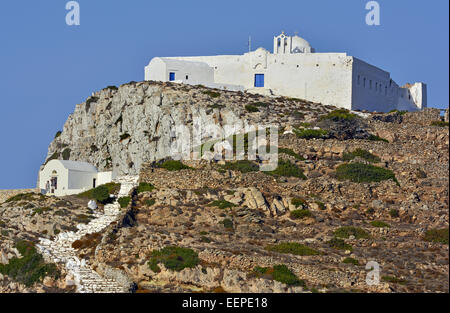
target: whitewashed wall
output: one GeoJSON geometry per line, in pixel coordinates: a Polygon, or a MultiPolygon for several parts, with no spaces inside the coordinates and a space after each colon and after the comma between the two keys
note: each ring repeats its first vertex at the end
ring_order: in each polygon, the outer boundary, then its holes
{"type": "Polygon", "coordinates": [[[389,73],[354,57],[348,56],[344,53],[313,53],[273,54],[262,48],[242,55],[230,55],[186,57],[154,58],[146,68],[146,80],[168,81],[170,71],[176,72],[176,81],[181,83],[200,84],[208,87],[235,90],[246,90],[250,92],[273,95],[281,95],[349,109],[385,112],[395,109],[415,110],[426,107],[426,85],[418,82],[409,88],[400,88],[391,78],[389,73]],[[254,74],[264,74],[265,88],[254,88],[254,74]],[[188,73],[192,80],[188,82],[182,79],[188,73]]]}

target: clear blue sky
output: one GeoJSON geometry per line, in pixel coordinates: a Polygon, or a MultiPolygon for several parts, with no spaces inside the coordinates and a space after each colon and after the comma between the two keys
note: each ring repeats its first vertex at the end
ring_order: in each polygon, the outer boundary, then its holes
{"type": "Polygon", "coordinates": [[[428,84],[429,106],[447,108],[449,101],[449,2],[445,0],[381,0],[381,26],[370,27],[365,24],[365,0],[270,0],[200,0],[119,0],[78,0],[81,7],[81,25],[77,27],[65,25],[65,0],[15,0],[0,2],[0,132],[2,140],[0,159],[0,189],[30,187],[36,185],[38,167],[44,162],[49,144],[77,103],[83,102],[92,92],[105,87],[144,79],[144,67],[153,56],[240,54],[247,51],[248,36],[252,35],[253,49],[262,46],[272,51],[272,37],[283,30],[291,34],[296,31],[320,52],[346,52],[388,71],[398,84],[423,80],[428,84]]]}

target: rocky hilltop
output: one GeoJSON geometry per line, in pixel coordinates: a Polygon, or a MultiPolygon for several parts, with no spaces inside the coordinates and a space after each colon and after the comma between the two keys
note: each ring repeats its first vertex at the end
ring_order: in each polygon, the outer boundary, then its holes
{"type": "MultiPolygon", "coordinates": [[[[113,290],[145,292],[449,292],[449,129],[437,110],[429,109],[417,113],[395,112],[384,114],[352,112],[297,99],[277,98],[167,83],[141,82],[106,88],[79,104],[49,148],[47,159],[62,158],[91,162],[102,170],[113,169],[120,175],[138,175],[137,182],[127,188],[113,183],[75,196],[51,198],[31,193],[15,195],[0,206],[0,292],[75,292],[74,278],[60,262],[40,259],[35,248],[44,240],[51,251],[53,242],[66,232],[77,232],[76,240],[64,249],[82,260],[97,284],[88,279],[83,284],[84,290],[103,290],[113,283],[113,290]],[[270,172],[258,171],[263,160],[222,160],[177,161],[169,159],[173,125],[180,123],[190,125],[195,114],[202,116],[205,122],[220,125],[236,123],[275,124],[279,126],[279,168],[270,172]],[[98,210],[87,209],[87,200],[94,198],[99,188],[107,188],[106,194],[118,194],[121,210],[114,209],[114,214],[90,233],[82,232],[104,218],[111,204],[100,205],[98,210]],[[379,282],[369,284],[366,277],[376,263],[379,268],[379,282]],[[30,267],[28,262],[31,258],[39,260],[30,267]]],[[[246,153],[250,145],[248,134],[244,136],[246,153]]]]}
{"type": "Polygon", "coordinates": [[[57,158],[91,162],[101,170],[114,170],[117,175],[138,174],[143,163],[164,158],[170,155],[169,148],[174,139],[174,125],[192,125],[194,116],[200,116],[203,124],[216,125],[233,125],[245,123],[264,124],[274,123],[278,125],[298,121],[309,121],[321,114],[330,111],[332,107],[286,98],[273,98],[236,92],[219,91],[198,86],[151,82],[134,82],[118,87],[109,87],[93,94],[83,103],[76,105],[74,113],[69,116],[62,131],[57,133],[48,150],[47,160],[57,158]]]}

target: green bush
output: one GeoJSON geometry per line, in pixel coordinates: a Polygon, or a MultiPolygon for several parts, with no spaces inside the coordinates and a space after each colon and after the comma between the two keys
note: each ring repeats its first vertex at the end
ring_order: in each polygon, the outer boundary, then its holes
{"type": "Polygon", "coordinates": [[[156,202],[155,199],[149,199],[145,200],[145,205],[149,206],[153,206],[155,203],[156,202]]]}
{"type": "Polygon", "coordinates": [[[342,239],[334,237],[329,241],[327,243],[330,247],[335,249],[342,250],[347,250],[352,251],[353,249],[353,248],[350,244],[344,243],[346,242],[342,239]]]}
{"type": "Polygon", "coordinates": [[[358,116],[352,113],[345,109],[338,109],[320,117],[320,120],[322,120],[326,119],[338,122],[341,121],[350,121],[354,120],[358,118],[358,116]]]}
{"type": "Polygon", "coordinates": [[[245,106],[246,111],[251,113],[258,112],[259,112],[259,111],[258,107],[257,107],[253,105],[249,104],[245,106]]]}
{"type": "Polygon", "coordinates": [[[361,228],[352,226],[345,226],[337,229],[334,233],[334,235],[338,238],[348,238],[353,235],[356,239],[365,239],[370,238],[370,236],[366,231],[361,228]]]}
{"type": "Polygon", "coordinates": [[[271,274],[272,274],[273,280],[278,281],[287,285],[291,285],[307,287],[304,281],[299,279],[298,278],[286,265],[275,265],[271,274]]]}
{"type": "Polygon", "coordinates": [[[372,163],[377,163],[381,162],[381,159],[366,150],[360,149],[359,148],[355,150],[355,151],[343,154],[343,160],[345,161],[349,161],[354,159],[357,157],[359,157],[368,161],[372,163]]]}
{"type": "Polygon", "coordinates": [[[359,261],[355,259],[350,257],[346,257],[342,262],[346,264],[348,264],[359,265],[359,261]]]}
{"type": "Polygon", "coordinates": [[[122,197],[118,199],[118,203],[120,204],[121,208],[125,208],[128,207],[129,204],[131,200],[131,197],[127,196],[128,197],[122,197]]]}
{"type": "Polygon", "coordinates": [[[389,212],[390,216],[393,218],[398,218],[399,216],[399,210],[395,209],[391,209],[389,212]]]}
{"type": "Polygon", "coordinates": [[[392,179],[397,185],[399,184],[394,174],[391,170],[383,168],[368,164],[358,163],[351,163],[347,164],[342,164],[337,167],[336,172],[336,177],[340,180],[349,180],[353,182],[359,183],[374,182],[378,182],[387,180],[392,179]]]}
{"type": "Polygon", "coordinates": [[[305,175],[303,174],[303,170],[300,168],[295,164],[287,160],[282,160],[281,158],[278,162],[278,164],[277,168],[273,171],[265,171],[264,173],[268,175],[277,176],[292,177],[296,177],[302,179],[307,179],[305,175]]]}
{"type": "Polygon", "coordinates": [[[407,281],[403,279],[402,279],[392,276],[386,275],[388,276],[382,276],[382,281],[388,282],[395,283],[403,285],[407,283],[407,281]]]}
{"type": "Polygon", "coordinates": [[[298,277],[293,273],[292,273],[286,265],[276,265],[272,267],[260,267],[258,266],[254,268],[252,274],[258,277],[263,277],[277,281],[289,285],[306,287],[306,283],[302,280],[298,279],[298,277]]]}
{"type": "Polygon", "coordinates": [[[55,135],[54,139],[55,139],[61,136],[62,132],[63,131],[57,131],[57,133],[55,135]]]}
{"type": "Polygon", "coordinates": [[[152,184],[143,182],[140,182],[137,188],[137,194],[144,192],[150,192],[154,190],[155,188],[152,184]]]}
{"type": "Polygon", "coordinates": [[[226,164],[222,166],[222,168],[227,170],[238,171],[244,173],[254,172],[259,171],[259,166],[255,163],[248,160],[239,160],[241,161],[231,162],[226,162],[226,164]]]}
{"type": "Polygon", "coordinates": [[[40,194],[30,193],[22,193],[11,197],[6,200],[5,203],[15,202],[22,201],[29,201],[34,200],[37,195],[40,199],[42,199],[46,197],[40,194]]]}
{"type": "Polygon", "coordinates": [[[320,254],[320,252],[316,250],[301,244],[293,242],[289,242],[285,243],[281,243],[276,245],[268,245],[265,249],[268,251],[297,255],[303,256],[318,255],[320,254]]]}
{"type": "Polygon", "coordinates": [[[320,201],[315,201],[315,202],[319,207],[320,210],[326,210],[326,207],[324,203],[320,201]]]}
{"type": "Polygon", "coordinates": [[[33,213],[32,215],[38,214],[39,215],[45,213],[43,212],[47,212],[51,210],[51,208],[47,207],[38,207],[40,208],[35,208],[33,209],[33,213]]]}
{"type": "Polygon", "coordinates": [[[184,248],[175,246],[169,246],[159,250],[155,250],[151,252],[150,259],[148,262],[150,269],[155,272],[161,272],[158,264],[162,263],[167,269],[176,271],[180,271],[186,268],[193,268],[198,265],[199,261],[198,254],[193,250],[188,248],[184,248]]]}
{"type": "Polygon", "coordinates": [[[192,169],[192,168],[188,166],[183,164],[181,161],[175,160],[167,160],[157,166],[160,168],[161,168],[165,169],[169,171],[177,171],[187,169],[192,169]]]}
{"type": "Polygon", "coordinates": [[[296,154],[293,150],[286,148],[278,148],[278,153],[283,153],[292,156],[298,160],[305,160],[304,158],[297,153],[296,154]]]}
{"type": "Polygon", "coordinates": [[[297,209],[299,210],[294,210],[290,212],[290,217],[293,219],[302,219],[307,217],[311,217],[312,215],[312,214],[309,210],[305,209],[297,209]]]}
{"type": "Polygon", "coordinates": [[[390,142],[388,140],[372,134],[367,138],[370,141],[378,141],[388,143],[390,142]]]}
{"type": "Polygon", "coordinates": [[[390,225],[382,221],[373,221],[370,223],[373,227],[384,228],[389,228],[390,226],[390,225]]]}
{"type": "Polygon", "coordinates": [[[431,124],[431,126],[444,127],[449,127],[449,122],[439,121],[433,121],[431,124]]]}
{"type": "Polygon", "coordinates": [[[303,129],[299,130],[295,129],[293,131],[295,135],[299,138],[306,139],[323,139],[327,138],[329,133],[328,132],[327,130],[317,129],[319,130],[313,129],[303,129]]]}
{"type": "Polygon", "coordinates": [[[227,219],[222,220],[221,223],[222,224],[223,224],[226,229],[231,229],[233,228],[233,224],[232,220],[227,218],[227,219]]]}
{"type": "Polygon", "coordinates": [[[33,286],[35,283],[40,282],[47,276],[52,277],[56,279],[59,278],[60,274],[55,264],[45,263],[44,259],[37,251],[33,243],[26,241],[19,241],[16,245],[16,247],[22,256],[21,258],[13,257],[15,258],[10,259],[8,265],[0,264],[0,274],[7,275],[12,279],[29,287],[33,286]]]}
{"type": "Polygon", "coordinates": [[[307,205],[307,204],[306,200],[305,200],[301,198],[292,198],[291,203],[293,205],[297,208],[300,206],[302,207],[306,207],[307,205]]]}
{"type": "Polygon", "coordinates": [[[110,197],[110,195],[109,191],[107,187],[103,185],[102,185],[93,189],[92,194],[93,198],[99,202],[101,203],[105,203],[110,197]]]}
{"type": "Polygon", "coordinates": [[[214,201],[207,205],[210,207],[217,207],[221,209],[225,209],[235,207],[236,205],[232,203],[225,200],[218,200],[214,201]]]}
{"type": "Polygon", "coordinates": [[[426,232],[424,236],[424,240],[427,241],[431,242],[440,243],[448,245],[449,243],[449,228],[445,228],[443,229],[431,229],[426,232]]]}

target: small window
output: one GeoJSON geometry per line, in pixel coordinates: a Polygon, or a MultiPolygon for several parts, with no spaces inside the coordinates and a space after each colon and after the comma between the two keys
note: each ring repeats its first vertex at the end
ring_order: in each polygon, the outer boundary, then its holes
{"type": "Polygon", "coordinates": [[[96,188],[96,178],[94,178],[93,181],[93,188],[96,188]]]}
{"type": "Polygon", "coordinates": [[[189,78],[188,74],[187,76],[186,74],[186,80],[190,79],[189,78]]]}
{"type": "Polygon", "coordinates": [[[360,85],[360,75],[358,75],[357,80],[357,84],[360,85]]]}
{"type": "Polygon", "coordinates": [[[169,75],[169,81],[175,81],[175,72],[170,72],[169,75]]]}
{"type": "Polygon", "coordinates": [[[264,74],[255,74],[254,88],[255,87],[264,87],[264,74]]]}
{"type": "Polygon", "coordinates": [[[299,65],[297,65],[297,68],[299,68],[299,65]]]}

